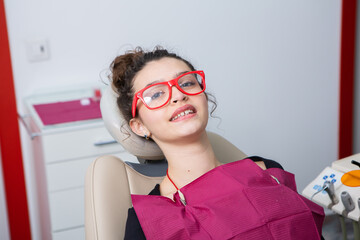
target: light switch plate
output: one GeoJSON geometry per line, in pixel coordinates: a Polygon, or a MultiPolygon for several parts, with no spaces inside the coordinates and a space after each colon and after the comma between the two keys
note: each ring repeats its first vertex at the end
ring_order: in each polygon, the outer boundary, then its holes
{"type": "Polygon", "coordinates": [[[47,60],[50,58],[50,51],[49,44],[47,40],[35,40],[33,41],[29,41],[26,43],[27,57],[30,62],[42,61],[47,60]]]}

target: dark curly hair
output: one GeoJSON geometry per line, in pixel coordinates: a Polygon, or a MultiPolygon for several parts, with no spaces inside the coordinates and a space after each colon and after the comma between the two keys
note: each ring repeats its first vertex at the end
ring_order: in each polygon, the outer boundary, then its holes
{"type": "MultiPolygon", "coordinates": [[[[153,51],[144,51],[141,47],[137,47],[133,50],[128,51],[124,54],[116,57],[110,66],[112,82],[112,86],[116,91],[119,95],[117,100],[117,104],[124,118],[127,123],[132,119],[132,103],[134,96],[133,83],[133,79],[137,73],[143,69],[148,62],[159,60],[166,57],[171,58],[177,59],[182,61],[192,70],[190,71],[195,71],[194,66],[188,61],[182,58],[174,53],[171,53],[159,46],[156,46],[153,51]]],[[[215,110],[216,106],[216,100],[209,100],[214,103],[211,113],[215,110]]],[[[208,95],[205,92],[205,94],[208,99],[208,95]]]]}

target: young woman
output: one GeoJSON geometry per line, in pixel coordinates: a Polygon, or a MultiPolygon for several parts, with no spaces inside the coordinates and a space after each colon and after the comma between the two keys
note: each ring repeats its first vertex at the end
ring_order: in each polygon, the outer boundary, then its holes
{"type": "Polygon", "coordinates": [[[276,162],[258,157],[252,157],[232,163],[221,165],[221,159],[216,158],[205,130],[209,116],[205,77],[205,73],[194,68],[192,64],[173,53],[158,47],[151,51],[144,51],[139,48],[117,57],[112,64],[112,84],[119,94],[118,103],[119,108],[134,133],[156,143],[162,150],[168,162],[167,177],[147,196],[132,196],[134,208],[129,209],[125,239],[187,239],[320,239],[323,216],[323,209],[297,194],[293,175],[282,170],[281,166],[276,162]]]}

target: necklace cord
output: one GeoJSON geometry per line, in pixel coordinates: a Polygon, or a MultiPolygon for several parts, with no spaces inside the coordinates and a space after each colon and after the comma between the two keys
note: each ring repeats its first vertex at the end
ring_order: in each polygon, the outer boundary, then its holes
{"type": "Polygon", "coordinates": [[[167,171],[167,176],[170,181],[176,189],[178,192],[179,190],[175,183],[173,182],[168,173],[168,168],[167,171]]]}
{"type": "Polygon", "coordinates": [[[173,184],[177,191],[179,195],[181,203],[185,206],[187,205],[187,202],[186,202],[184,194],[183,194],[172,180],[169,175],[168,173],[168,169],[167,172],[167,176],[171,183],[173,184]]]}

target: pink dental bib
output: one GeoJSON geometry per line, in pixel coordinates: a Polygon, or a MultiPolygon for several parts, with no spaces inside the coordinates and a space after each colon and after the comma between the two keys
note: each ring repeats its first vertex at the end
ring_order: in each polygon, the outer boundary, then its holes
{"type": "Polygon", "coordinates": [[[178,192],[174,196],[174,201],[166,197],[153,195],[132,195],[133,205],[147,240],[156,239],[194,239],[198,240],[217,239],[267,239],[276,240],[281,239],[285,240],[294,239],[320,239],[322,225],[324,214],[321,207],[306,199],[297,193],[293,174],[287,172],[277,168],[271,168],[264,171],[260,168],[251,159],[247,159],[222,165],[208,172],[181,189],[185,197],[187,205],[181,203],[178,192]]]}

